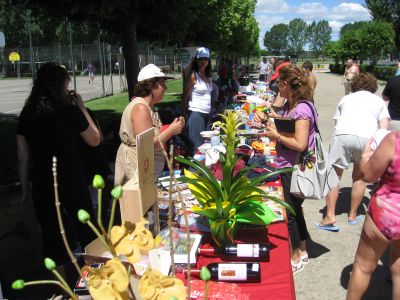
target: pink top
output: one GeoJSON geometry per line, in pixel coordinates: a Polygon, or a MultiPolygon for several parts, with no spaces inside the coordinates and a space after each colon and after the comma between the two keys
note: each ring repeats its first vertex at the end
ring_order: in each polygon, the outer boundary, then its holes
{"type": "Polygon", "coordinates": [[[395,240],[400,238],[400,132],[397,132],[395,136],[395,156],[382,176],[378,187],[371,198],[370,204],[368,212],[376,225],[383,234],[390,240],[395,240]]]}

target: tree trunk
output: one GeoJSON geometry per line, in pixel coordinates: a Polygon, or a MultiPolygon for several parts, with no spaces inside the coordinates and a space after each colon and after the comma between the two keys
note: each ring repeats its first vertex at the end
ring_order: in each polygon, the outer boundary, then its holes
{"type": "Polygon", "coordinates": [[[130,20],[130,22],[125,23],[121,24],[121,37],[122,51],[125,61],[126,70],[127,86],[128,86],[129,102],[132,98],[133,94],[134,86],[137,82],[137,78],[139,71],[138,48],[137,34],[136,27],[136,21],[130,20]]]}

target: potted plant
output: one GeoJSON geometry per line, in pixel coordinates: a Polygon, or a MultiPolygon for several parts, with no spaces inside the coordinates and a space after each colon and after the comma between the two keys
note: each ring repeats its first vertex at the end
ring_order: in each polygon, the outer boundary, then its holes
{"type": "Polygon", "coordinates": [[[287,208],[291,213],[294,210],[286,203],[277,198],[270,196],[257,186],[267,178],[274,175],[292,170],[292,168],[285,168],[250,180],[247,176],[248,172],[256,165],[246,166],[234,174],[235,164],[239,161],[240,157],[234,153],[240,139],[236,134],[239,127],[244,124],[240,120],[237,112],[228,111],[225,115],[221,115],[224,121],[220,124],[221,130],[225,133],[220,138],[226,149],[226,154],[221,153],[219,158],[222,168],[223,177],[221,181],[218,181],[206,165],[192,158],[188,159],[180,156],[175,159],[185,164],[193,169],[193,172],[185,169],[184,175],[177,180],[187,183],[189,188],[200,204],[191,208],[192,212],[205,216],[208,220],[213,239],[218,246],[231,243],[234,241],[239,223],[259,225],[269,225],[271,221],[275,218],[275,214],[263,201],[264,198],[268,198],[287,208]]]}

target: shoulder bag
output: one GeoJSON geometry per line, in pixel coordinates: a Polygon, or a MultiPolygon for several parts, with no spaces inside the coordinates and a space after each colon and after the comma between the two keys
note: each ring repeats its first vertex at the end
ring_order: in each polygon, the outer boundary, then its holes
{"type": "Polygon", "coordinates": [[[314,116],[315,130],[315,150],[307,149],[297,155],[296,161],[292,175],[290,190],[290,193],[298,197],[310,199],[323,199],[333,187],[337,186],[339,180],[335,171],[331,163],[328,158],[328,154],[323,145],[320,133],[317,125],[317,121],[315,109],[312,105],[305,101],[305,103],[309,106],[314,116]]]}

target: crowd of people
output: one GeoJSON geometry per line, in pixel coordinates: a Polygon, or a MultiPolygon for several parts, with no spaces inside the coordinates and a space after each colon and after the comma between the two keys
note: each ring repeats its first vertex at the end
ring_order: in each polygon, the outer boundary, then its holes
{"type": "MultiPolygon", "coordinates": [[[[335,132],[330,146],[329,157],[339,178],[353,163],[351,204],[347,222],[351,225],[364,221],[362,232],[354,263],[348,290],[348,299],[360,299],[368,286],[369,279],[385,249],[391,247],[391,267],[393,282],[393,298],[400,297],[400,246],[399,242],[400,232],[400,172],[397,168],[400,164],[400,76],[390,77],[382,94],[383,99],[375,94],[377,90],[377,81],[371,74],[363,73],[353,60],[348,60],[343,78],[345,95],[338,104],[333,118],[335,122],[335,132]],[[377,183],[377,187],[373,193],[365,220],[357,214],[367,183],[377,183]],[[376,134],[380,129],[385,136],[378,141],[376,134]]],[[[39,69],[30,94],[20,116],[17,133],[18,164],[24,198],[32,196],[42,233],[45,255],[56,259],[62,264],[68,260],[59,233],[54,205],[53,177],[52,170],[53,156],[57,156],[59,188],[63,216],[77,247],[86,245],[95,237],[75,219],[77,209],[83,208],[94,215],[88,187],[88,170],[80,144],[84,143],[86,147],[98,147],[102,140],[100,128],[85,107],[79,92],[68,90],[70,78],[64,67],[53,63],[47,63],[39,69]],[[28,170],[30,160],[34,161],[32,173],[32,192],[30,192],[28,170]]],[[[238,67],[222,60],[218,69],[219,79],[214,83],[209,49],[202,47],[197,49],[190,65],[185,69],[182,114],[164,127],[154,107],[163,100],[166,89],[165,81],[169,79],[156,65],[149,64],[140,71],[133,98],[123,112],[119,133],[121,141],[115,161],[114,185],[122,185],[131,180],[137,181],[136,150],[136,136],[154,127],[154,141],[155,173],[159,177],[166,166],[160,146],[176,135],[186,132],[189,148],[187,155],[192,156],[203,141],[199,133],[210,127],[216,107],[221,113],[237,91],[240,76],[247,76],[247,69],[238,67]]],[[[265,124],[265,130],[260,134],[276,142],[277,155],[276,168],[293,167],[297,156],[304,151],[315,147],[315,137],[318,121],[318,113],[314,103],[314,95],[317,85],[312,63],[308,61],[299,67],[287,60],[280,58],[268,60],[264,57],[259,65],[259,80],[268,81],[276,96],[271,113],[257,112],[254,121],[265,124]],[[279,116],[294,119],[295,128],[293,133],[280,132],[269,119],[279,116]]],[[[293,207],[295,214],[288,214],[288,228],[290,237],[292,273],[296,274],[304,269],[309,260],[306,243],[310,236],[305,219],[302,205],[305,200],[290,193],[291,173],[283,173],[281,177],[285,200],[293,207]]],[[[335,208],[340,187],[334,186],[326,197],[327,214],[315,226],[320,230],[339,231],[340,227],[336,225],[335,208]]]]}

